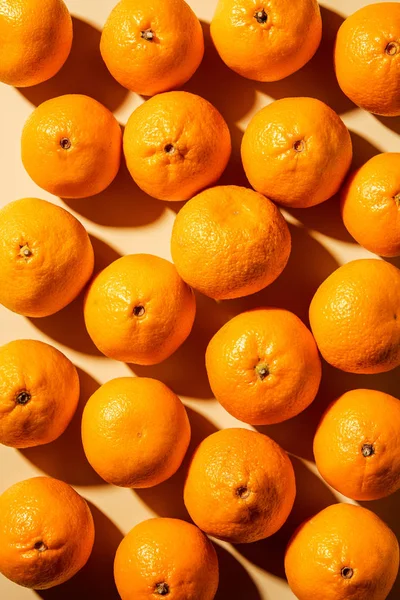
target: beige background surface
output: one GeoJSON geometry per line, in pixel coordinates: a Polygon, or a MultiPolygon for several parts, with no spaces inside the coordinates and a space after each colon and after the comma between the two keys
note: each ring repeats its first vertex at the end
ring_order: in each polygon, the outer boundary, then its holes
{"type": "MultiPolygon", "coordinates": [[[[138,368],[115,362],[100,356],[85,332],[79,299],[57,315],[42,319],[27,319],[0,308],[0,344],[19,338],[32,338],[49,342],[67,354],[80,370],[82,389],[82,405],[97,387],[111,378],[132,374],[153,376],[166,382],[180,395],[189,409],[195,443],[218,428],[239,424],[215,402],[208,387],[203,362],[205,346],[214,331],[228,318],[246,307],[265,304],[275,304],[291,309],[306,321],[308,304],[316,288],[340,263],[369,254],[352,242],[341,224],[335,199],[313,209],[285,213],[292,226],[293,252],[287,269],[278,281],[254,298],[218,304],[204,298],[198,298],[198,314],[192,336],[177,354],[158,367],[138,368]]],[[[112,562],[116,548],[124,533],[141,520],[154,515],[185,517],[181,498],[182,478],[180,473],[164,485],[139,493],[106,485],[96,475],[85,460],[80,442],[79,413],[65,434],[50,446],[22,451],[0,447],[0,493],[18,480],[45,473],[66,480],[90,501],[96,522],[97,536],[94,553],[85,569],[68,583],[47,592],[36,592],[20,588],[0,576],[0,597],[4,600],[29,600],[38,596],[50,600],[99,598],[109,600],[118,599],[112,580],[112,562]]],[[[262,84],[241,79],[222,64],[209,42],[208,27],[217,0],[188,0],[203,23],[207,41],[206,55],[201,68],[185,88],[207,98],[219,108],[230,126],[234,143],[234,155],[223,179],[223,183],[241,183],[245,181],[239,165],[238,152],[242,132],[254,112],[274,99],[286,96],[310,95],[324,100],[341,115],[352,131],[356,164],[360,164],[379,151],[400,151],[400,119],[379,119],[358,109],[342,95],[336,83],[331,62],[334,35],[344,16],[371,2],[363,0],[331,0],[322,2],[324,33],[322,45],[314,59],[298,73],[281,82],[262,84]]],[[[323,383],[317,400],[305,413],[287,423],[262,429],[294,454],[298,491],[295,508],[287,526],[272,538],[252,545],[233,547],[221,543],[219,553],[222,578],[217,600],[290,600],[294,598],[283,578],[283,550],[293,528],[305,518],[339,499],[316,475],[311,449],[312,433],[325,404],[343,390],[358,387],[378,388],[398,396],[400,369],[382,376],[351,376],[325,366],[323,383]]],[[[19,90],[0,85],[1,125],[1,185],[0,206],[20,197],[35,196],[66,206],[63,202],[36,187],[22,168],[19,151],[21,129],[25,120],[36,105],[49,98],[69,92],[87,93],[110,107],[123,125],[142,99],[126,91],[113,80],[102,63],[98,49],[101,28],[116,0],[66,0],[74,18],[74,46],[66,65],[53,80],[31,89],[19,90]]],[[[145,196],[122,170],[116,181],[106,192],[88,200],[69,201],[67,206],[84,224],[92,236],[99,268],[125,253],[150,252],[169,259],[169,238],[176,208],[145,196]]],[[[400,535],[400,495],[369,504],[400,535]]],[[[389,598],[399,599],[400,583],[389,598]]]]}

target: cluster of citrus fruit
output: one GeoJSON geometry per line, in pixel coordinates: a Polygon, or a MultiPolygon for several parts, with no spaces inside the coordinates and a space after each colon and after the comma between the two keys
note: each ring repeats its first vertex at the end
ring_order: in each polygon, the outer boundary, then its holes
{"type": "MultiPolygon", "coordinates": [[[[191,333],[196,311],[194,290],[218,301],[251,295],[272,283],[284,271],[291,249],[290,231],[277,205],[305,208],[324,202],[341,189],[343,220],[351,235],[366,248],[382,256],[400,256],[400,153],[379,154],[346,179],[352,158],[352,142],[345,124],[329,106],[313,98],[287,98],[272,103],[254,115],[242,139],[242,163],[252,188],[215,186],[231,155],[230,131],[220,112],[200,96],[175,90],[191,77],[203,59],[204,45],[201,24],[184,0],[122,0],[111,13],[102,33],[100,52],[110,72],[125,88],[151,98],[133,112],[123,134],[117,120],[104,106],[88,96],[68,95],[45,101],[29,116],[22,133],[22,161],[31,178],[46,191],[65,198],[84,198],[103,191],[119,171],[122,151],[133,179],[147,194],[161,200],[188,201],[177,215],[170,240],[173,263],[150,254],[122,256],[93,277],[94,253],[87,231],[71,213],[44,200],[27,198],[11,202],[0,211],[0,303],[12,311],[31,318],[52,315],[70,303],[85,287],[84,318],[89,335],[102,354],[117,360],[144,365],[156,365],[172,355],[191,333]]],[[[353,261],[337,269],[318,289],[309,308],[312,333],[292,312],[271,306],[245,312],[228,321],[210,340],[205,358],[210,385],[217,400],[232,416],[252,426],[279,423],[300,413],[314,401],[322,378],[319,353],[333,366],[351,373],[383,373],[400,365],[400,271],[379,258],[353,261]]],[[[207,534],[228,542],[250,543],[274,534],[287,520],[296,496],[295,474],[287,453],[267,436],[245,428],[221,430],[205,439],[190,458],[183,499],[194,524],[172,519],[152,519],[136,526],[122,541],[115,557],[115,580],[122,600],[167,596],[177,600],[213,600],[218,586],[218,560],[207,534]]],[[[176,473],[187,452],[191,434],[186,408],[172,390],[155,379],[132,377],[111,380],[94,393],[84,407],[81,437],[88,462],[105,481],[118,486],[140,488],[158,485],[176,473]]],[[[290,587],[300,600],[385,600],[394,582],[399,566],[399,546],[393,533],[371,510],[348,504],[336,504],[316,515],[295,532],[286,551],[285,566],[290,587]]],[[[94,525],[87,503],[67,484],[46,476],[18,482],[0,496],[0,571],[14,582],[40,590],[65,582],[84,566],[93,547],[94,525]]],[[[315,461],[324,480],[352,500],[381,499],[400,488],[400,401],[377,390],[350,390],[328,407],[314,438],[315,461]]],[[[226,65],[244,77],[261,81],[279,81],[311,60],[321,41],[321,17],[317,0],[219,0],[211,27],[212,40],[226,65]]],[[[48,443],[64,433],[77,408],[80,382],[75,367],[64,354],[44,342],[18,339],[0,348],[0,442],[18,449],[48,443]]],[[[400,116],[400,3],[367,5],[347,19],[338,32],[334,60],[339,85],[355,104],[378,115],[400,116]]],[[[72,47],[72,21],[63,0],[3,0],[0,4],[0,80],[14,86],[31,86],[51,78],[63,65],[72,47]]]]}

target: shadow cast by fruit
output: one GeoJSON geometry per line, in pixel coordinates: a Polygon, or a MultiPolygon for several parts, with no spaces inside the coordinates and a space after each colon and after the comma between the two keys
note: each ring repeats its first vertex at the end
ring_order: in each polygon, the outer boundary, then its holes
{"type": "Polygon", "coordinates": [[[183,501],[183,490],[187,471],[193,452],[203,439],[216,432],[219,429],[205,417],[191,408],[186,407],[191,427],[191,441],[186,455],[181,466],[175,474],[168,480],[156,486],[145,489],[138,489],[132,490],[157,516],[175,518],[191,521],[183,501]]]}
{"type": "MultiPolygon", "coordinates": [[[[50,338],[70,348],[89,355],[98,356],[103,356],[93,343],[86,330],[83,314],[83,306],[85,289],[71,304],[60,311],[48,317],[40,318],[29,318],[30,322],[40,331],[50,338]]],[[[90,234],[90,239],[94,248],[95,258],[95,264],[94,273],[98,272],[120,257],[120,254],[103,241],[90,234]]]]}
{"type": "Polygon", "coordinates": [[[71,579],[63,584],[47,590],[35,590],[36,594],[44,600],[84,600],[88,598],[94,598],[112,600],[120,600],[114,581],[113,566],[115,553],[124,535],[111,520],[98,508],[92,502],[87,501],[93,516],[95,527],[95,540],[92,553],[86,565],[71,579]]]}
{"type": "Polygon", "coordinates": [[[99,384],[87,373],[77,368],[81,387],[78,408],[72,420],[64,433],[53,442],[48,444],[20,450],[23,456],[34,465],[48,475],[66,482],[72,485],[90,486],[99,485],[105,485],[105,483],[92,468],[85,457],[81,437],[81,419],[84,407],[89,397],[99,388],[99,384]]]}
{"type": "Polygon", "coordinates": [[[100,193],[91,197],[77,200],[62,198],[68,207],[95,223],[109,227],[139,227],[157,221],[165,210],[164,202],[154,199],[143,192],[134,182],[126,166],[124,158],[122,157],[121,167],[115,179],[107,189],[100,193]]]}
{"type": "Polygon", "coordinates": [[[290,538],[298,526],[304,521],[328,506],[337,502],[336,498],[324,483],[297,457],[291,457],[296,477],[297,494],[293,509],[287,521],[277,533],[270,537],[255,543],[236,545],[236,549],[247,559],[264,570],[285,580],[284,557],[287,544],[290,538]]]}
{"type": "MultiPolygon", "coordinates": [[[[261,600],[261,594],[251,576],[242,564],[227,550],[218,544],[214,544],[217,553],[219,564],[219,587],[214,600],[230,600],[234,599],[257,600],[261,600]]],[[[264,600],[267,600],[267,596],[263,595],[264,600]]]]}
{"type": "Polygon", "coordinates": [[[400,116],[398,117],[384,117],[382,116],[374,115],[383,125],[389,129],[390,129],[395,133],[400,134],[400,116]]]}
{"type": "Polygon", "coordinates": [[[37,106],[48,99],[66,94],[83,94],[93,97],[112,111],[117,109],[123,102],[129,91],[119,85],[107,69],[101,57],[99,48],[101,33],[96,27],[77,17],[72,17],[73,23],[73,42],[71,52],[66,62],[59,72],[51,79],[36,86],[25,88],[19,88],[19,92],[33,104],[37,106]]]}
{"type": "Polygon", "coordinates": [[[337,31],[345,19],[341,15],[321,5],[321,12],[323,27],[322,40],[319,48],[313,58],[301,69],[289,77],[277,82],[257,84],[258,90],[275,99],[304,96],[316,98],[326,103],[338,113],[342,114],[357,108],[341,90],[338,84],[334,70],[333,53],[337,31]]]}

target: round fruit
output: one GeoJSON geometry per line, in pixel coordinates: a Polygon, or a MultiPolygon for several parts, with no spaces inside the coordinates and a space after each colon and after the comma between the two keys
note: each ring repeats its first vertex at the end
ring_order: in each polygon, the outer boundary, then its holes
{"type": "Polygon", "coordinates": [[[34,182],[49,193],[67,198],[81,198],[91,196],[101,192],[110,185],[119,170],[122,144],[122,135],[120,126],[110,111],[97,101],[87,96],[75,94],[61,96],[48,100],[35,109],[26,122],[22,132],[21,145],[22,162],[27,172],[34,182]]]}
{"type": "Polygon", "coordinates": [[[184,0],[121,0],[112,11],[104,27],[101,39],[100,50],[107,67],[115,79],[122,85],[132,91],[146,96],[150,96],[181,86],[191,78],[201,63],[204,52],[204,42],[201,24],[192,10],[184,0]]]}
{"type": "Polygon", "coordinates": [[[0,81],[13,86],[20,87],[32,86],[43,82],[54,76],[61,68],[65,62],[71,50],[73,34],[72,20],[65,3],[61,0],[2,0],[0,11],[0,36],[1,42],[0,81]]]}
{"type": "Polygon", "coordinates": [[[329,406],[321,420],[314,441],[314,455],[318,469],[325,480],[342,494],[356,500],[375,500],[389,495],[400,488],[400,455],[399,451],[400,435],[400,401],[392,396],[379,391],[360,389],[347,392],[329,406]]]}
{"type": "Polygon", "coordinates": [[[78,572],[86,563],[91,553],[94,541],[94,524],[90,510],[85,500],[66,483],[49,477],[35,477],[15,484],[6,490],[0,497],[0,572],[13,582],[26,587],[37,589],[46,589],[65,582],[78,572]]]}
{"type": "Polygon", "coordinates": [[[16,313],[31,317],[44,317],[55,313],[63,308],[76,298],[92,275],[94,264],[94,253],[88,234],[80,222],[72,215],[62,208],[46,201],[33,198],[24,198],[10,203],[0,210],[0,303],[16,313]]]}
{"type": "Polygon", "coordinates": [[[125,536],[118,548],[115,559],[114,568],[115,581],[122,600],[144,600],[166,595],[176,600],[213,600],[217,592],[219,576],[217,555],[211,542],[197,527],[184,521],[168,518],[154,518],[139,523],[125,536]]]}
{"type": "Polygon", "coordinates": [[[190,285],[211,298],[222,299],[242,297],[259,291],[271,283],[281,274],[287,263],[291,248],[291,239],[289,230],[283,217],[275,205],[266,198],[249,189],[235,186],[222,186],[206,190],[187,202],[177,215],[172,232],[171,247],[172,258],[181,277],[190,285]]]}
{"type": "Polygon", "coordinates": [[[346,372],[371,374],[389,371],[400,365],[400,272],[395,266],[377,259],[362,259],[350,262],[334,271],[321,285],[315,294],[310,306],[310,324],[320,352],[328,363],[346,372]]]}
{"type": "Polygon", "coordinates": [[[209,344],[206,353],[206,366],[211,388],[216,398],[229,413],[240,420],[253,425],[263,425],[281,422],[300,413],[313,401],[317,393],[321,378],[321,364],[315,342],[311,333],[297,316],[287,310],[271,308],[264,308],[243,313],[233,318],[216,333],[209,344]]]}
{"type": "Polygon", "coordinates": [[[124,152],[128,168],[137,185],[148,194],[159,199],[173,201],[187,200],[202,189],[215,183],[221,176],[229,160],[231,152],[231,140],[228,126],[216,108],[206,100],[196,95],[181,91],[161,94],[149,100],[134,111],[127,123],[124,135],[124,152]]]}
{"type": "Polygon", "coordinates": [[[210,535],[232,543],[247,543],[256,541],[272,535],[283,525],[292,509],[296,492],[294,471],[290,460],[285,451],[271,439],[260,433],[243,429],[224,429],[208,437],[199,445],[192,458],[184,488],[184,501],[191,518],[200,528],[210,535]]]}
{"type": "Polygon", "coordinates": [[[368,111],[379,115],[390,116],[400,115],[400,4],[396,2],[381,2],[363,7],[345,20],[338,31],[335,48],[335,68],[338,81],[342,90],[354,103],[368,111]]]}
{"type": "Polygon", "coordinates": [[[193,325],[196,309],[196,301],[192,290],[179,276],[175,267],[167,260],[148,254],[136,254],[123,257],[115,261],[98,274],[91,283],[85,299],[84,310],[85,323],[89,334],[96,346],[108,357],[125,362],[147,365],[160,363],[174,353],[189,335],[193,325]]]}
{"type": "Polygon", "coordinates": [[[291,207],[304,208],[319,204],[333,196],[339,189],[351,164],[352,158],[352,144],[349,132],[342,120],[329,106],[314,98],[286,98],[276,101],[260,110],[252,119],[244,135],[241,150],[244,169],[252,187],[282,205],[291,207]]]}
{"type": "Polygon", "coordinates": [[[84,410],[82,420],[82,442],[87,459],[97,473],[109,483],[123,487],[148,488],[163,482],[174,474],[182,463],[190,441],[190,426],[186,410],[180,400],[169,388],[159,381],[147,378],[126,377],[114,379],[101,386],[89,399],[84,410]]]}
{"type": "Polygon", "coordinates": [[[319,46],[322,34],[322,20],[317,0],[298,0],[294,2],[287,0],[268,0],[263,3],[252,0],[219,0],[215,14],[211,23],[211,36],[221,58],[229,67],[244,77],[263,82],[280,80],[300,69],[312,58],[319,46]]]}
{"type": "Polygon", "coordinates": [[[382,153],[372,158],[357,171],[352,176],[342,192],[342,215],[345,226],[356,241],[370,251],[380,255],[392,257],[400,255],[400,153],[382,153]]]}
{"type": "Polygon", "coordinates": [[[399,546],[395,535],[383,521],[372,512],[362,507],[341,503],[326,508],[300,526],[290,541],[285,555],[285,571],[291,589],[299,600],[367,600],[385,600],[396,579],[399,566],[399,546]]]}
{"type": "Polygon", "coordinates": [[[0,347],[0,443],[17,448],[25,448],[52,442],[64,432],[71,420],[78,405],[80,388],[78,375],[74,366],[67,357],[55,348],[43,342],[31,340],[17,340],[0,347]]]}

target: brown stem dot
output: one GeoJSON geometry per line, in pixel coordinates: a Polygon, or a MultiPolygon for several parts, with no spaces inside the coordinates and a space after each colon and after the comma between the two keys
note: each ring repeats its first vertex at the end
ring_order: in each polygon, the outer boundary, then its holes
{"type": "Polygon", "coordinates": [[[25,405],[30,401],[31,397],[30,393],[24,390],[19,393],[16,398],[16,403],[20,405],[25,405]]]}
{"type": "Polygon", "coordinates": [[[148,41],[152,41],[154,38],[154,32],[150,29],[146,29],[148,30],[141,31],[141,37],[146,40],[148,41]]]}
{"type": "Polygon", "coordinates": [[[165,145],[164,150],[167,154],[173,155],[176,151],[176,150],[173,144],[169,143],[170,144],[165,145]]]}
{"type": "Polygon", "coordinates": [[[155,592],[160,595],[163,596],[165,596],[169,594],[170,593],[170,589],[168,584],[164,582],[160,583],[157,583],[155,587],[155,592]]]}
{"type": "Polygon", "coordinates": [[[393,42],[393,41],[388,43],[385,49],[386,54],[390,56],[393,56],[399,53],[400,51],[400,46],[397,42],[393,42]]]}
{"type": "Polygon", "coordinates": [[[362,447],[361,451],[363,456],[365,457],[369,457],[373,455],[375,453],[374,446],[371,444],[364,444],[362,447]]]}
{"type": "Polygon", "coordinates": [[[36,550],[39,552],[43,552],[47,550],[48,549],[44,542],[43,541],[39,541],[34,544],[35,551],[36,550]]]}
{"type": "Polygon", "coordinates": [[[248,490],[248,488],[244,486],[240,486],[236,491],[236,495],[240,497],[242,499],[247,499],[250,495],[250,490],[248,490]]]}
{"type": "Polygon", "coordinates": [[[264,363],[259,363],[255,368],[257,374],[260,380],[262,381],[267,378],[270,374],[270,372],[268,366],[264,363]]]}
{"type": "Polygon", "coordinates": [[[65,137],[60,140],[60,146],[65,150],[67,150],[71,148],[71,142],[69,138],[65,137]]]}
{"type": "Polygon", "coordinates": [[[353,576],[354,572],[352,568],[348,567],[343,567],[341,571],[341,574],[344,579],[351,579],[353,576]]]}
{"type": "Polygon", "coordinates": [[[261,24],[265,24],[267,22],[268,18],[268,16],[264,9],[261,9],[255,13],[254,17],[257,21],[257,22],[261,24]]]}
{"type": "Polygon", "coordinates": [[[397,207],[400,207],[400,193],[399,193],[395,195],[393,199],[395,200],[397,207]]]}
{"type": "Polygon", "coordinates": [[[26,258],[30,257],[32,255],[32,251],[31,250],[28,246],[27,244],[23,245],[20,245],[20,251],[19,253],[21,257],[26,258]]]}
{"type": "Polygon", "coordinates": [[[293,147],[295,151],[300,153],[304,151],[305,149],[305,144],[304,140],[297,140],[293,145],[293,147]]]}
{"type": "Polygon", "coordinates": [[[139,305],[134,307],[133,312],[134,316],[139,317],[143,316],[145,313],[145,308],[143,305],[139,305]]]}

